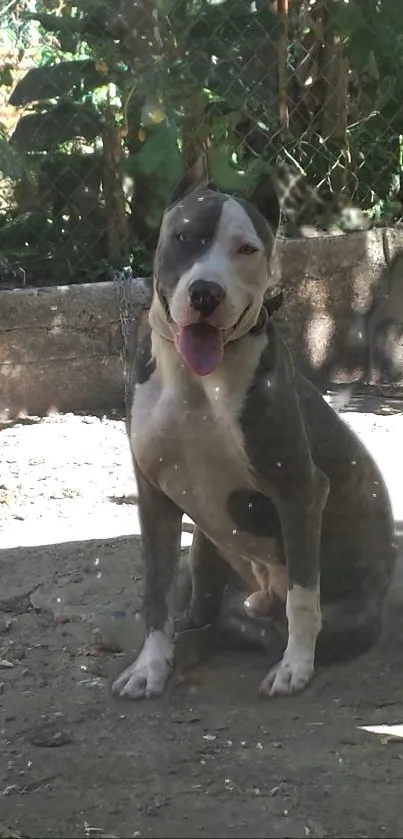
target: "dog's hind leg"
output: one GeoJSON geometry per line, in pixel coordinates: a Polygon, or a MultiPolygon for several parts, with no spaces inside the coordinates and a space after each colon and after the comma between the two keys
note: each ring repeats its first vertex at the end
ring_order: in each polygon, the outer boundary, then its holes
{"type": "Polygon", "coordinates": [[[215,623],[220,609],[222,594],[228,578],[228,567],[226,563],[221,557],[215,545],[199,530],[195,530],[188,560],[191,589],[190,599],[184,612],[175,619],[175,631],[198,628],[208,624],[215,623]]]}
{"type": "MultiPolygon", "coordinates": [[[[316,647],[315,664],[322,666],[335,662],[345,661],[364,653],[374,644],[381,630],[382,612],[381,598],[376,597],[372,599],[355,597],[332,603],[322,604],[322,628],[318,636],[316,647]]],[[[233,643],[241,643],[256,648],[264,649],[270,656],[271,665],[280,660],[286,646],[288,633],[285,611],[278,602],[278,610],[272,612],[270,616],[252,616],[249,611],[245,613],[243,593],[229,588],[224,598],[220,618],[220,627],[233,643]]]]}
{"type": "Polygon", "coordinates": [[[334,603],[325,603],[322,607],[322,628],[317,640],[316,653],[316,662],[320,665],[324,665],[334,662],[347,660],[365,652],[374,644],[381,630],[382,614],[382,598],[376,596],[372,599],[366,598],[347,598],[334,603]]]}
{"type": "MultiPolygon", "coordinates": [[[[222,556],[216,547],[200,530],[195,529],[192,545],[189,557],[189,568],[191,580],[191,594],[189,602],[183,614],[178,617],[175,622],[176,631],[198,628],[212,623],[216,623],[219,615],[224,588],[229,583],[245,585],[244,575],[247,574],[247,579],[253,591],[253,575],[250,570],[250,564],[240,560],[238,564],[231,556],[231,563],[226,557],[222,556]]],[[[186,585],[186,581],[182,581],[182,585],[186,585]]]]}
{"type": "Polygon", "coordinates": [[[267,656],[266,665],[273,666],[280,661],[287,645],[288,630],[284,604],[279,600],[272,604],[271,613],[264,616],[252,613],[245,598],[245,593],[228,585],[223,598],[219,624],[219,629],[230,645],[265,650],[267,656]]]}

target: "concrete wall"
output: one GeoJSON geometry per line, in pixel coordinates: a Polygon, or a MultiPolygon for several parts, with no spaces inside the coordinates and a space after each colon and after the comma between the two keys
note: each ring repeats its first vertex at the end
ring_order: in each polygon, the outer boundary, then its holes
{"type": "MultiPolygon", "coordinates": [[[[0,292],[0,417],[9,419],[25,414],[43,415],[50,411],[86,411],[122,407],[124,400],[123,366],[121,361],[122,335],[120,312],[125,312],[125,295],[130,310],[139,314],[147,304],[150,290],[142,280],[123,291],[112,283],[9,291],[0,292]]],[[[309,239],[279,239],[272,281],[284,289],[285,303],[276,318],[296,361],[305,372],[323,387],[330,381],[339,382],[354,379],[364,371],[366,359],[365,317],[375,297],[381,293],[382,270],[398,248],[403,248],[403,230],[373,230],[342,236],[322,236],[309,239]]]]}

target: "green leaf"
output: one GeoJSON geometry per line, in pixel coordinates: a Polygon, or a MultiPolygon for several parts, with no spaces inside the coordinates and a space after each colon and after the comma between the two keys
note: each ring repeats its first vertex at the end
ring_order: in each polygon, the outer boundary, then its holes
{"type": "Polygon", "coordinates": [[[362,9],[354,2],[347,3],[341,2],[334,4],[332,15],[332,22],[334,30],[343,37],[347,37],[359,31],[362,33],[368,29],[368,24],[362,9]]]}
{"type": "Polygon", "coordinates": [[[163,162],[165,152],[163,136],[162,138],[159,132],[154,133],[144,143],[139,153],[136,155],[135,160],[136,167],[138,171],[145,175],[150,175],[157,171],[159,167],[163,162]]]}
{"type": "Polygon", "coordinates": [[[254,184],[251,180],[249,172],[239,171],[232,158],[233,149],[224,144],[209,148],[208,153],[208,162],[212,180],[216,187],[225,192],[232,193],[237,192],[243,194],[254,184]]]}
{"type": "Polygon", "coordinates": [[[148,176],[158,171],[159,168],[163,166],[166,156],[176,158],[176,154],[173,153],[173,147],[177,147],[177,130],[175,125],[165,123],[157,126],[144,143],[141,149],[135,157],[134,164],[138,171],[142,174],[148,176]]]}

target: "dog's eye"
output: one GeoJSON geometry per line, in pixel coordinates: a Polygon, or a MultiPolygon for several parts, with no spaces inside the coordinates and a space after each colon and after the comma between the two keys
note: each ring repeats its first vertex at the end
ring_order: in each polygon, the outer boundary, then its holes
{"type": "Polygon", "coordinates": [[[239,254],[246,255],[250,255],[257,252],[258,248],[249,243],[244,243],[238,248],[237,253],[239,254]]]}
{"type": "Polygon", "coordinates": [[[186,242],[189,240],[189,236],[186,232],[182,231],[178,233],[177,234],[177,238],[181,243],[186,242]]]}

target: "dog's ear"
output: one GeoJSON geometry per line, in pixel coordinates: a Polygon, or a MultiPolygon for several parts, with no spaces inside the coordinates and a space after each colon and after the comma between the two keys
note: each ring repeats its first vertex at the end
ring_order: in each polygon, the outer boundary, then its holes
{"type": "Polygon", "coordinates": [[[264,217],[270,226],[274,236],[276,236],[280,220],[280,205],[278,195],[271,177],[267,174],[261,176],[248,196],[248,201],[255,206],[264,217]]]}
{"type": "Polygon", "coordinates": [[[185,172],[175,189],[172,195],[169,203],[169,207],[182,200],[193,191],[200,190],[207,187],[209,183],[209,175],[206,154],[201,154],[193,166],[185,172]]]}

